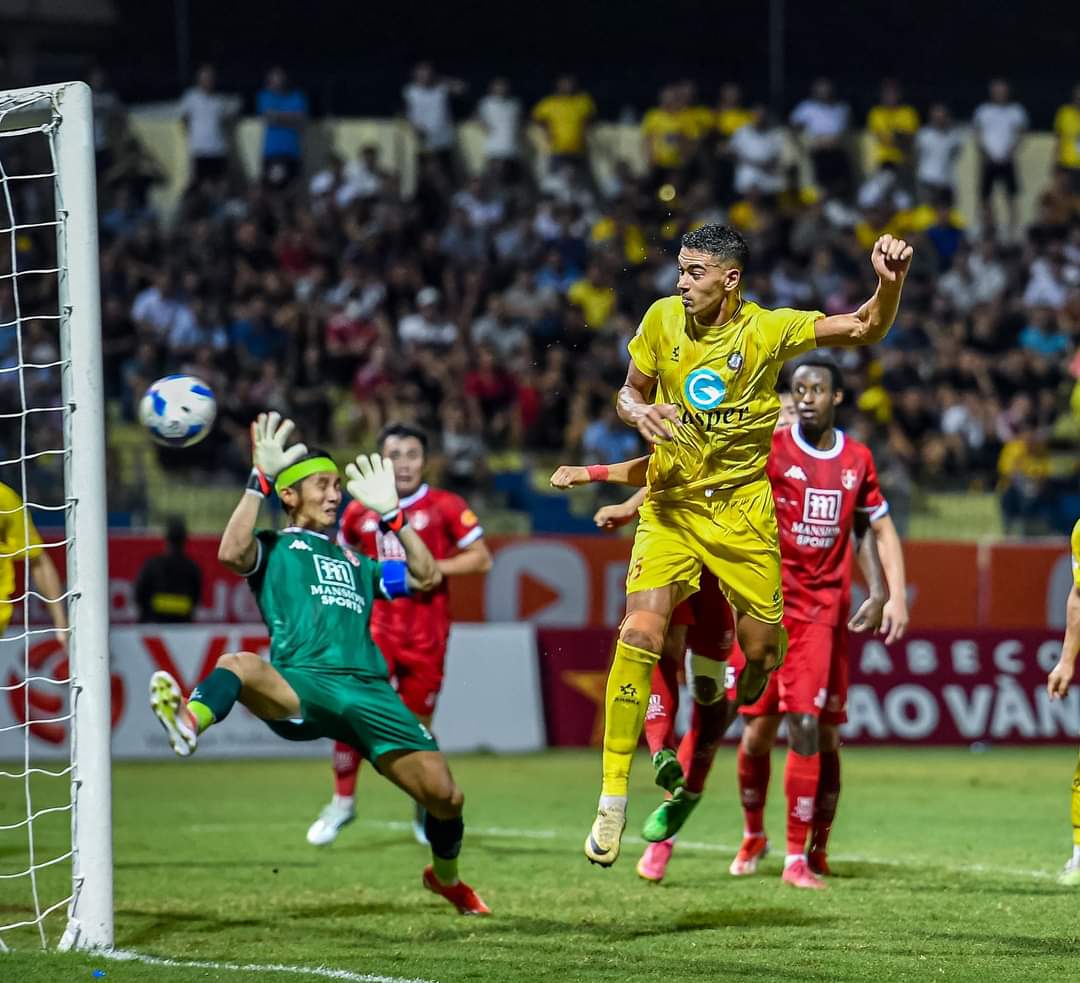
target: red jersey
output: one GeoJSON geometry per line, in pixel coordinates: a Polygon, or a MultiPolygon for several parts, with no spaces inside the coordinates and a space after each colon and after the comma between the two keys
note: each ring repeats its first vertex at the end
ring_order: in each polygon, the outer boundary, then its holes
{"type": "MultiPolygon", "coordinates": [[[[442,653],[447,641],[450,625],[448,584],[445,578],[434,591],[392,601],[376,601],[371,619],[371,628],[378,641],[414,650],[442,653]]],[[[482,537],[483,531],[476,516],[461,497],[446,491],[430,487],[425,483],[413,494],[399,501],[410,524],[437,560],[451,557],[482,537]]],[[[379,516],[356,500],[347,506],[340,524],[339,541],[374,559],[405,559],[405,552],[395,534],[379,532],[379,516]]]]}
{"type": "Polygon", "coordinates": [[[781,553],[785,619],[836,625],[846,620],[849,603],[850,573],[848,549],[856,512],[863,512],[873,521],[888,513],[888,505],[881,493],[872,454],[866,446],[836,430],[834,446],[826,452],[811,446],[802,438],[798,424],[774,434],[767,470],[775,501],[781,553]]]}

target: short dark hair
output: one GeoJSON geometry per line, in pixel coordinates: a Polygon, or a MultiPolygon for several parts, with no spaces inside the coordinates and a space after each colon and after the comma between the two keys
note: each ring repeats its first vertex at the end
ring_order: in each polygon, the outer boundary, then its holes
{"type": "Polygon", "coordinates": [[[834,360],[820,355],[810,355],[798,361],[793,367],[790,378],[793,380],[795,372],[802,368],[818,368],[824,370],[829,374],[831,386],[834,392],[844,390],[843,376],[841,370],[834,360]]]}
{"type": "Polygon", "coordinates": [[[687,233],[682,238],[682,248],[708,253],[718,258],[732,260],[741,268],[745,269],[749,259],[749,248],[743,236],[732,227],[718,224],[706,224],[697,229],[687,233]]]}
{"type": "Polygon", "coordinates": [[[426,458],[429,444],[427,433],[421,428],[412,424],[401,422],[392,422],[383,427],[377,437],[377,446],[381,452],[387,440],[392,437],[403,438],[413,438],[419,441],[426,458]]]}

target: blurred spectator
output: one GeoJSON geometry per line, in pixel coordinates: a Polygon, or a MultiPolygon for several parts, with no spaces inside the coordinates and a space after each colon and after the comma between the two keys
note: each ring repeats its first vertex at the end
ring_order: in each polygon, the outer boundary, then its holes
{"type": "Polygon", "coordinates": [[[1045,533],[1052,521],[1049,494],[1049,482],[1052,471],[1050,455],[1045,439],[1030,423],[1025,423],[1015,437],[1007,441],[1002,448],[998,461],[999,489],[1005,530],[1007,534],[1024,534],[1045,533]]]}
{"type": "Polygon", "coordinates": [[[402,89],[406,118],[419,136],[421,153],[434,158],[445,175],[452,175],[457,173],[456,145],[457,137],[451,106],[451,97],[463,94],[466,89],[465,83],[459,79],[438,77],[431,62],[421,62],[414,67],[412,81],[402,89]]]}
{"type": "Polygon", "coordinates": [[[588,267],[584,278],[577,281],[570,286],[567,295],[569,302],[581,310],[587,327],[598,330],[606,325],[615,308],[616,295],[602,266],[598,263],[591,263],[588,267]]]}
{"type": "Polygon", "coordinates": [[[504,295],[493,293],[489,296],[485,313],[473,321],[470,332],[470,340],[475,345],[492,349],[504,361],[527,348],[529,339],[527,333],[518,321],[514,320],[509,314],[507,302],[504,295]]]}
{"type": "Polygon", "coordinates": [[[734,164],[730,151],[730,141],[734,133],[751,121],[751,111],[743,105],[741,89],[736,83],[725,83],[720,90],[714,114],[715,187],[717,196],[722,203],[730,202],[732,196],[734,175],[734,164]]]}
{"type": "Polygon", "coordinates": [[[678,87],[669,84],[660,91],[658,105],[645,113],[641,125],[645,159],[650,169],[650,184],[653,189],[677,179],[677,174],[685,164],[688,145],[688,138],[681,115],[682,107],[678,87]]]}
{"type": "Polygon", "coordinates": [[[927,124],[921,127],[915,137],[916,175],[921,194],[928,199],[944,191],[951,194],[955,188],[955,166],[963,145],[963,133],[952,121],[948,108],[944,104],[938,103],[930,107],[927,124]]]}
{"type": "Polygon", "coordinates": [[[194,86],[186,91],[179,102],[180,116],[186,132],[191,163],[191,184],[197,186],[209,182],[218,182],[227,177],[230,147],[230,127],[240,110],[240,100],[216,92],[216,75],[214,67],[206,63],[198,69],[194,86]]]}
{"type": "Polygon", "coordinates": [[[545,133],[549,156],[548,168],[554,170],[567,163],[581,173],[588,174],[589,169],[585,157],[589,128],[596,113],[596,106],[591,96],[586,92],[579,90],[576,78],[571,75],[563,75],[557,80],[555,92],[541,100],[532,110],[532,119],[542,127],[545,133]]]}
{"type": "Polygon", "coordinates": [[[489,170],[494,169],[494,176],[503,181],[513,183],[522,178],[521,155],[522,106],[520,100],[512,96],[509,83],[506,78],[498,77],[491,82],[487,95],[477,104],[477,117],[485,129],[485,165],[489,170]]]}
{"type": "Polygon", "coordinates": [[[882,84],[880,102],[870,110],[867,120],[867,129],[871,138],[871,155],[873,168],[891,167],[899,171],[906,171],[910,160],[910,152],[919,124],[919,116],[913,106],[902,103],[901,88],[895,79],[886,79],[882,84]]]}
{"type": "Polygon", "coordinates": [[[637,433],[626,426],[618,417],[613,400],[609,400],[604,406],[599,416],[586,427],[582,439],[582,455],[586,464],[608,464],[614,462],[630,460],[640,455],[642,451],[641,441],[637,433]]]}
{"type": "Polygon", "coordinates": [[[798,132],[812,163],[816,183],[828,192],[842,194],[849,190],[851,185],[851,166],[846,140],[850,114],[849,106],[835,97],[832,81],[820,77],[812,86],[811,95],[796,106],[789,120],[798,132]]]}
{"type": "Polygon", "coordinates": [[[442,297],[438,289],[428,286],[420,290],[416,296],[417,311],[402,318],[398,327],[398,336],[403,343],[413,345],[447,347],[454,344],[458,335],[457,326],[442,315],[439,308],[442,297]]]}
{"type": "Polygon", "coordinates": [[[996,227],[993,214],[992,199],[994,188],[1000,184],[1005,191],[1008,208],[1008,220],[1010,235],[1015,234],[1018,220],[1017,199],[1019,188],[1015,158],[1016,152],[1029,124],[1027,111],[1018,103],[1010,100],[1009,84],[1002,79],[994,79],[989,86],[989,100],[976,108],[973,124],[982,160],[980,183],[980,200],[982,205],[984,232],[989,233],[996,227]]]}
{"type": "Polygon", "coordinates": [[[144,563],[137,576],[134,590],[139,623],[188,623],[193,621],[201,595],[202,577],[200,565],[184,553],[187,536],[186,523],[180,516],[173,516],[168,521],[165,538],[167,548],[165,553],[151,557],[144,563]]]}
{"type": "Polygon", "coordinates": [[[1053,127],[1058,142],[1057,153],[1057,164],[1067,170],[1070,176],[1073,193],[1080,195],[1080,83],[1073,87],[1072,101],[1061,106],[1056,112],[1053,127]]]}
{"type": "Polygon", "coordinates": [[[770,195],[778,194],[783,188],[785,183],[781,165],[785,142],[783,134],[779,129],[772,126],[767,109],[759,105],[750,110],[750,120],[731,135],[729,146],[735,161],[734,186],[737,193],[744,195],[754,190],[770,195]]]}
{"type": "Polygon", "coordinates": [[[257,96],[256,109],[265,126],[263,144],[262,175],[268,186],[275,189],[285,188],[300,174],[302,167],[302,134],[307,121],[308,105],[306,97],[300,90],[287,88],[287,77],[283,68],[275,65],[268,74],[265,87],[257,96]]]}
{"type": "Polygon", "coordinates": [[[1021,332],[1018,339],[1021,348],[1045,357],[1061,357],[1068,351],[1069,341],[1066,335],[1058,331],[1052,311],[1044,307],[1033,309],[1027,325],[1021,332]]]}
{"type": "Polygon", "coordinates": [[[114,150],[124,126],[124,107],[116,92],[112,88],[104,68],[96,67],[90,71],[88,82],[92,90],[92,99],[96,172],[100,177],[111,167],[114,157],[114,150]]]}
{"type": "Polygon", "coordinates": [[[444,465],[440,484],[448,490],[461,494],[483,487],[486,477],[486,461],[487,449],[483,439],[477,431],[469,426],[467,415],[463,406],[458,400],[443,403],[439,415],[442,425],[440,444],[444,465]]]}

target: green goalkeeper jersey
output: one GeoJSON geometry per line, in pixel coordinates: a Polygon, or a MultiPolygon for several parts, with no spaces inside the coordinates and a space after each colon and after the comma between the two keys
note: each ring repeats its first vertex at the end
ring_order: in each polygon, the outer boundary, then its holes
{"type": "Polygon", "coordinates": [[[371,635],[369,624],[374,599],[389,599],[382,580],[382,564],[340,546],[323,533],[292,527],[279,532],[264,530],[257,532],[258,553],[255,568],[246,575],[271,638],[270,663],[281,668],[316,670],[329,673],[351,673],[384,678],[388,676],[386,664],[371,635]]]}

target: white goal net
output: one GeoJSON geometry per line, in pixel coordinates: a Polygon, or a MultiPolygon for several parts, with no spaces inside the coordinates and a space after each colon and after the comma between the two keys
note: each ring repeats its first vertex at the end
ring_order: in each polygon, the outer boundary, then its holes
{"type": "Polygon", "coordinates": [[[58,945],[63,948],[109,946],[113,940],[109,739],[110,715],[104,442],[95,182],[90,89],[80,82],[0,93],[0,629],[0,838],[0,949],[58,945]]]}

